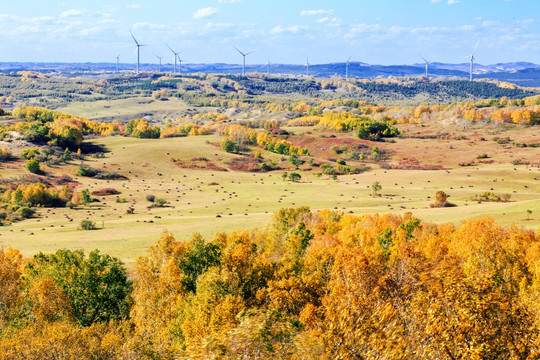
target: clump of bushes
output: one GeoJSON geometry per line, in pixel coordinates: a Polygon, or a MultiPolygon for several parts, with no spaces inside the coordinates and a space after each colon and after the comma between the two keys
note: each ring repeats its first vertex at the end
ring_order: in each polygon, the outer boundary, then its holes
{"type": "Polygon", "coordinates": [[[447,201],[447,199],[451,196],[442,191],[437,191],[435,195],[435,202],[431,204],[430,205],[431,208],[448,207],[455,207],[456,205],[447,201]]]}
{"type": "Polygon", "coordinates": [[[10,152],[5,148],[0,148],[0,161],[3,161],[12,159],[12,156],[10,152]]]}
{"type": "Polygon", "coordinates": [[[484,193],[474,195],[471,199],[475,201],[486,202],[508,202],[510,199],[511,195],[509,194],[504,194],[498,195],[492,192],[482,192],[484,193]]]}
{"type": "Polygon", "coordinates": [[[368,140],[377,141],[382,138],[389,137],[395,137],[400,134],[399,130],[385,122],[372,121],[370,122],[364,122],[359,125],[357,134],[358,138],[368,140]]]}
{"type": "Polygon", "coordinates": [[[121,192],[113,188],[105,188],[97,190],[91,192],[92,195],[98,196],[102,196],[117,195],[121,193],[121,192]]]}
{"type": "Polygon", "coordinates": [[[236,142],[233,140],[229,138],[226,138],[220,142],[220,145],[221,149],[227,152],[232,153],[238,152],[239,148],[236,142]]]}
{"type": "Polygon", "coordinates": [[[83,230],[96,230],[97,228],[95,222],[88,220],[82,220],[80,223],[80,228],[83,230]]]}
{"type": "Polygon", "coordinates": [[[36,174],[42,174],[43,172],[41,168],[39,160],[35,159],[36,158],[32,158],[28,160],[27,161],[25,167],[29,172],[36,174]]]}
{"type": "Polygon", "coordinates": [[[102,170],[96,169],[82,165],[80,165],[76,171],[76,175],[88,177],[104,180],[128,179],[124,176],[115,172],[110,172],[102,170]]]}

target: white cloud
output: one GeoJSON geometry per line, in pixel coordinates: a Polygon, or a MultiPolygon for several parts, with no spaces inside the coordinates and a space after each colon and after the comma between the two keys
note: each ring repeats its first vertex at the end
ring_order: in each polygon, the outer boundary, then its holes
{"type": "Polygon", "coordinates": [[[487,20],[482,22],[482,27],[492,27],[490,26],[498,25],[499,23],[495,21],[494,21],[487,20]]]}
{"type": "Polygon", "coordinates": [[[241,0],[218,0],[219,3],[237,3],[241,2],[241,0]]]}
{"type": "Polygon", "coordinates": [[[452,5],[460,3],[460,1],[458,0],[448,0],[447,3],[448,5],[452,5]]]}
{"type": "Polygon", "coordinates": [[[134,30],[144,29],[153,30],[162,30],[166,29],[166,26],[162,24],[156,24],[144,22],[140,22],[142,23],[135,23],[133,26],[134,30]]]}
{"type": "Polygon", "coordinates": [[[133,9],[137,9],[141,7],[141,5],[139,4],[129,4],[125,6],[126,8],[133,9]]]}
{"type": "Polygon", "coordinates": [[[437,3],[442,1],[440,0],[432,0],[429,2],[433,3],[437,3]]]}
{"type": "Polygon", "coordinates": [[[279,34],[287,32],[294,34],[298,33],[301,29],[302,30],[309,28],[305,26],[294,25],[285,27],[281,25],[279,25],[270,30],[271,35],[272,34],[279,34]]]}
{"type": "Polygon", "coordinates": [[[199,19],[214,15],[215,14],[219,11],[219,9],[210,7],[208,7],[206,8],[199,9],[193,14],[193,18],[195,19],[199,19]]]}
{"type": "Polygon", "coordinates": [[[333,10],[324,10],[318,9],[320,10],[302,10],[300,13],[301,16],[322,16],[329,15],[333,13],[333,10]]]}
{"type": "Polygon", "coordinates": [[[475,26],[473,25],[464,25],[457,27],[456,30],[463,31],[471,31],[475,30],[475,26]]]}
{"type": "Polygon", "coordinates": [[[86,10],[76,9],[71,9],[63,12],[58,16],[62,18],[77,16],[80,16],[86,13],[86,10]]]}

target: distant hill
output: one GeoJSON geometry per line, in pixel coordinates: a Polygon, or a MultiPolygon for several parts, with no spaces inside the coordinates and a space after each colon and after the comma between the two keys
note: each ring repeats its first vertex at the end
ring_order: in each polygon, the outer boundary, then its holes
{"type": "MultiPolygon", "coordinates": [[[[5,62],[0,64],[0,72],[7,73],[21,71],[37,71],[47,73],[56,73],[68,76],[103,77],[109,76],[116,71],[116,63],[19,63],[5,62]]],[[[474,73],[476,78],[488,78],[515,83],[522,86],[535,87],[540,87],[540,65],[527,62],[512,62],[489,65],[475,64],[474,73]]],[[[425,66],[422,62],[410,65],[372,65],[360,62],[351,62],[349,68],[349,77],[356,78],[399,77],[420,76],[425,74],[425,66]]],[[[306,75],[306,65],[290,64],[261,64],[251,65],[247,64],[246,72],[252,72],[291,75],[306,75]]],[[[446,77],[469,78],[469,63],[449,64],[435,62],[429,64],[429,77],[446,77]]],[[[216,63],[212,64],[182,64],[182,73],[206,73],[237,74],[241,73],[241,65],[235,64],[216,63]]],[[[345,77],[346,65],[343,61],[339,63],[317,64],[309,64],[309,76],[325,78],[336,77],[345,77]]],[[[157,64],[141,64],[141,71],[148,72],[155,72],[159,69],[157,64]]],[[[129,72],[134,70],[135,64],[120,63],[118,68],[120,72],[129,72]]],[[[172,72],[173,64],[165,64],[161,67],[163,72],[172,72]]]]}

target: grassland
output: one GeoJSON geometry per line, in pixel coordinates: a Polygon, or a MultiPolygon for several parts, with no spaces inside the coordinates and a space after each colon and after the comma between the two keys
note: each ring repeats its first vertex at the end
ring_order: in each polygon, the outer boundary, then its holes
{"type": "MultiPolygon", "coordinates": [[[[77,210],[62,209],[39,209],[41,216],[0,228],[1,246],[13,246],[29,256],[40,251],[51,252],[61,248],[90,250],[95,248],[125,261],[129,267],[133,266],[135,259],[154,243],[162,231],[169,230],[179,239],[190,237],[194,231],[211,238],[216,232],[261,226],[267,222],[273,212],[283,207],[308,206],[314,209],[334,209],[349,213],[398,213],[411,212],[420,218],[438,223],[449,222],[458,223],[462,220],[487,215],[504,225],[512,224],[537,229],[540,224],[540,168],[511,164],[512,158],[538,159],[538,148],[509,150],[493,141],[455,140],[445,143],[435,139],[399,139],[394,143],[376,143],[392,152],[393,160],[416,157],[422,163],[437,163],[438,159],[447,159],[444,170],[396,170],[377,168],[363,174],[342,176],[336,181],[325,175],[317,176],[314,171],[300,171],[302,178],[298,184],[281,180],[282,169],[266,173],[254,173],[182,168],[171,162],[171,158],[187,160],[204,156],[224,168],[229,160],[240,155],[226,153],[214,144],[220,139],[216,135],[152,140],[121,137],[109,137],[92,140],[110,149],[105,158],[88,158],[84,163],[95,168],[119,172],[130,180],[97,180],[77,176],[80,189],[87,188],[91,190],[112,187],[122,192],[118,197],[127,199],[125,203],[116,203],[116,196],[98,197],[99,201],[77,210]],[[486,191],[511,194],[511,201],[504,203],[480,203],[470,200],[475,195],[486,191]],[[430,208],[436,190],[444,190],[458,207],[430,208]],[[456,166],[459,161],[470,160],[485,151],[495,162],[467,167],[456,166]],[[148,208],[147,194],[168,200],[168,204],[161,208],[148,208]],[[82,219],[95,221],[100,230],[88,231],[78,230],[82,219]],[[381,197],[372,197],[370,186],[375,180],[382,184],[381,197]],[[130,206],[135,209],[134,214],[125,214],[130,206]],[[527,210],[532,210],[531,219],[527,221],[527,210]]],[[[312,150],[317,160],[329,157],[330,145],[322,147],[319,142],[321,133],[316,132],[304,138],[320,151],[312,150]]],[[[511,137],[528,141],[538,141],[538,135],[522,127],[509,132],[511,137]]],[[[2,176],[8,177],[25,173],[21,162],[14,162],[1,169],[2,176]]],[[[46,172],[72,175],[77,163],[57,168],[46,168],[46,172]]],[[[264,151],[262,156],[279,160],[280,156],[264,151]]],[[[479,129],[473,129],[463,135],[471,138],[479,129]]],[[[352,140],[343,135],[331,143],[352,140]]],[[[419,131],[438,131],[433,128],[418,126],[419,131]]],[[[291,133],[300,133],[300,129],[292,128],[291,133]]]]}

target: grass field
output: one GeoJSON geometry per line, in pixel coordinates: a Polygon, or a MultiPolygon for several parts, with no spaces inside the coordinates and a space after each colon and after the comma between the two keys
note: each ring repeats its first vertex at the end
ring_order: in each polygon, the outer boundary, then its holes
{"type": "MultiPolygon", "coordinates": [[[[411,212],[425,221],[458,223],[462,220],[487,215],[491,216],[504,226],[512,224],[535,229],[540,226],[540,169],[522,165],[516,166],[505,163],[483,164],[473,167],[459,167],[448,170],[389,170],[377,169],[358,175],[340,176],[337,182],[324,175],[319,178],[312,172],[302,172],[302,181],[297,183],[282,181],[280,170],[267,173],[217,172],[179,168],[171,159],[190,159],[196,157],[207,157],[220,165],[238,155],[227,154],[211,143],[219,139],[213,135],[206,136],[149,140],[120,137],[101,138],[95,141],[106,146],[110,151],[105,158],[96,159],[90,158],[85,163],[93,167],[121,173],[130,179],[110,181],[79,177],[80,189],[96,190],[107,187],[112,187],[122,192],[119,196],[126,199],[126,203],[116,203],[116,196],[98,197],[99,201],[78,210],[62,209],[40,209],[41,216],[0,228],[0,241],[3,246],[10,246],[20,249],[24,255],[30,256],[40,251],[51,252],[59,248],[91,250],[97,248],[104,252],[120,258],[131,268],[136,258],[155,242],[165,229],[180,239],[186,239],[194,232],[199,232],[206,237],[212,237],[216,232],[263,226],[269,220],[272,213],[281,208],[307,205],[313,209],[335,209],[349,213],[398,213],[411,212]],[[511,194],[511,201],[506,203],[476,203],[470,197],[485,191],[511,194]],[[436,190],[443,190],[451,196],[449,200],[459,206],[451,208],[429,208],[436,190]],[[168,201],[167,207],[149,209],[146,197],[150,194],[168,201]],[[84,231],[77,229],[82,219],[91,219],[102,230],[84,231]],[[382,184],[381,197],[372,197],[370,186],[375,180],[382,184]],[[129,206],[134,206],[135,214],[125,214],[129,206]],[[527,210],[532,210],[531,219],[527,220],[527,210]]],[[[20,167],[2,168],[2,176],[11,176],[25,173],[20,167]]],[[[77,163],[46,171],[71,174],[77,163]]],[[[269,157],[277,155],[263,152],[263,156],[269,157]]]]}
{"type": "Polygon", "coordinates": [[[162,120],[169,118],[173,120],[185,115],[188,108],[187,104],[182,100],[178,98],[170,98],[165,101],[157,100],[146,97],[131,97],[131,98],[112,100],[102,100],[90,102],[74,102],[70,103],[66,106],[58,108],[57,110],[86,118],[102,121],[110,121],[116,119],[121,119],[127,121],[136,118],[141,118],[146,116],[150,116],[156,120],[162,120]]]}

